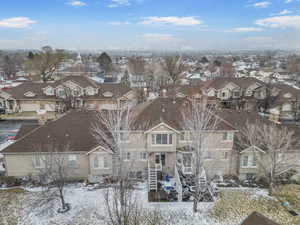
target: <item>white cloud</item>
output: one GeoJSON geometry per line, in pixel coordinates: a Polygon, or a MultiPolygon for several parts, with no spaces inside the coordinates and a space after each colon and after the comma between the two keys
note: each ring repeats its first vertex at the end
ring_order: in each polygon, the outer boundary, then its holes
{"type": "Polygon", "coordinates": [[[273,28],[289,28],[300,29],[300,16],[296,15],[292,16],[276,16],[258,20],[257,19],[256,24],[261,26],[273,28]]]}
{"type": "Polygon", "coordinates": [[[264,30],[262,28],[252,27],[241,27],[239,28],[234,28],[228,31],[229,32],[259,32],[264,30]]]}
{"type": "Polygon", "coordinates": [[[178,17],[174,16],[166,17],[158,17],[155,16],[151,17],[146,17],[142,22],[142,23],[147,25],[150,24],[166,24],[180,26],[191,26],[203,24],[203,21],[200,20],[195,18],[196,17],[178,17]]]}
{"type": "Polygon", "coordinates": [[[285,3],[290,3],[294,1],[295,0],[286,0],[285,3]]]}
{"type": "Polygon", "coordinates": [[[86,3],[82,1],[76,0],[74,0],[67,3],[67,4],[72,6],[75,7],[79,7],[86,6],[86,3]]]}
{"type": "Polygon", "coordinates": [[[273,16],[280,15],[278,16],[282,15],[285,15],[290,14],[293,12],[289,10],[284,9],[286,10],[282,10],[281,12],[273,14],[271,15],[273,16]]]}
{"type": "Polygon", "coordinates": [[[261,1],[263,2],[258,2],[253,4],[252,6],[258,8],[266,8],[272,3],[268,1],[261,1]]]}
{"type": "Polygon", "coordinates": [[[132,4],[128,1],[130,0],[111,0],[111,4],[108,5],[108,7],[113,8],[125,6],[128,6],[132,4]]]}
{"type": "Polygon", "coordinates": [[[37,23],[37,22],[26,17],[12,17],[14,18],[9,18],[0,20],[0,27],[5,28],[26,28],[33,24],[37,23]]]}

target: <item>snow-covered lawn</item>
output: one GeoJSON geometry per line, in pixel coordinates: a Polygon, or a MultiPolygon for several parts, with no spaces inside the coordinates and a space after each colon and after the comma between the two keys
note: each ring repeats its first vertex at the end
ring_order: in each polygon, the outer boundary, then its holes
{"type": "MultiPolygon", "coordinates": [[[[250,213],[257,208],[258,211],[271,216],[275,213],[283,217],[287,216],[284,211],[279,202],[267,196],[267,191],[260,189],[248,189],[244,188],[228,189],[222,190],[222,198],[215,203],[199,203],[198,209],[200,213],[194,214],[192,211],[192,203],[188,202],[152,203],[148,203],[147,198],[147,193],[145,184],[140,184],[135,192],[141,208],[148,211],[158,211],[168,218],[170,222],[167,225],[237,225],[250,213]],[[260,206],[257,204],[263,204],[260,206]]],[[[58,204],[51,210],[46,212],[42,212],[42,207],[32,207],[31,202],[35,195],[39,194],[40,188],[27,189],[23,194],[22,202],[24,209],[17,213],[21,219],[16,225],[52,225],[56,224],[65,225],[96,225],[105,224],[105,219],[107,215],[104,198],[105,189],[88,190],[88,188],[84,187],[80,184],[76,185],[69,185],[66,189],[65,197],[67,202],[71,204],[71,210],[64,214],[57,213],[58,204]]],[[[2,198],[0,189],[0,205],[2,198]]],[[[18,204],[16,201],[14,204],[18,204]]]]}

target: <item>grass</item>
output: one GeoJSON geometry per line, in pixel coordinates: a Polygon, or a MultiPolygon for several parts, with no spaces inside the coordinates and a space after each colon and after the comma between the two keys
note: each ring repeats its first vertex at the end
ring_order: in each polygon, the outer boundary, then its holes
{"type": "Polygon", "coordinates": [[[282,206],[281,202],[276,199],[278,197],[291,201],[290,204],[294,206],[297,210],[300,206],[300,186],[291,186],[287,185],[278,190],[279,191],[275,193],[274,198],[270,198],[262,196],[258,196],[245,191],[233,190],[226,190],[221,193],[221,198],[216,204],[211,213],[212,217],[220,221],[223,221],[227,219],[231,220],[234,219],[240,222],[254,211],[256,211],[283,225],[295,225],[300,224],[300,217],[294,217],[289,214],[286,208],[282,206]]]}
{"type": "MultiPolygon", "coordinates": [[[[279,201],[284,202],[288,202],[290,206],[290,208],[300,213],[300,185],[286,185],[277,189],[274,195],[279,201]]],[[[299,223],[300,225],[300,222],[299,223]]]]}
{"type": "Polygon", "coordinates": [[[11,225],[17,225],[21,215],[20,214],[24,200],[24,198],[26,195],[26,191],[25,191],[21,189],[9,189],[7,190],[0,190],[0,225],[4,225],[8,224],[11,225]]]}

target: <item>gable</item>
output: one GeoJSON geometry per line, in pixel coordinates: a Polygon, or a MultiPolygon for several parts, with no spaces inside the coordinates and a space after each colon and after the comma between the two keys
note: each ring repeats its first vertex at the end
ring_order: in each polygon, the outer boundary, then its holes
{"type": "Polygon", "coordinates": [[[232,82],[231,82],[227,84],[222,88],[224,89],[228,89],[232,91],[233,90],[238,88],[239,90],[240,87],[232,82]]]}
{"type": "Polygon", "coordinates": [[[161,123],[153,127],[144,133],[157,132],[174,132],[178,133],[180,132],[170,126],[164,123],[161,123]]]}
{"type": "Polygon", "coordinates": [[[71,89],[76,89],[80,88],[81,90],[81,88],[78,84],[71,80],[69,80],[65,82],[62,84],[71,89]]]}

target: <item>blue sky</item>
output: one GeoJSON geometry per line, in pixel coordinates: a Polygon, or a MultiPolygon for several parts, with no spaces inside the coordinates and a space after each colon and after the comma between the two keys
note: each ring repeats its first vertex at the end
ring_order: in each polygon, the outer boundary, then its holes
{"type": "Polygon", "coordinates": [[[211,49],[220,50],[255,49],[284,48],[295,49],[300,47],[300,0],[8,0],[2,0],[0,4],[0,48],[39,48],[44,45],[50,45],[57,48],[64,48],[76,50],[85,49],[135,49],[146,50],[150,49],[173,50],[207,50],[211,49]]]}

